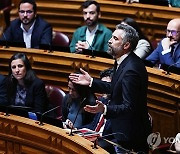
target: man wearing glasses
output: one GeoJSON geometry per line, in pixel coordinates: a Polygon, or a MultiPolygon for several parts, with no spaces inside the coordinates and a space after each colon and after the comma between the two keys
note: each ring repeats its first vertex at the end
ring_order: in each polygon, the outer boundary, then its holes
{"type": "Polygon", "coordinates": [[[166,33],[166,38],[162,39],[162,40],[159,44],[157,48],[145,59],[149,61],[150,61],[154,64],[158,64],[160,69],[162,64],[173,66],[180,68],[180,18],[175,18],[177,19],[173,19],[168,23],[166,33]]]}
{"type": "Polygon", "coordinates": [[[49,45],[52,41],[52,28],[50,24],[45,21],[40,17],[37,14],[37,8],[36,4],[34,0],[21,0],[21,1],[19,4],[19,9],[18,7],[19,13],[19,18],[16,19],[12,21],[10,25],[3,35],[1,39],[6,41],[13,42],[25,42],[26,48],[39,48],[39,45],[42,44],[47,44],[49,45]]]}

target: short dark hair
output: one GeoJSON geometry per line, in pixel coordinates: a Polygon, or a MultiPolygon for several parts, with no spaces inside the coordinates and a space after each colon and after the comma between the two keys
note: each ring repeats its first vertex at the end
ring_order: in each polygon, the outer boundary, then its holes
{"type": "Polygon", "coordinates": [[[37,6],[35,2],[35,0],[21,0],[19,4],[18,11],[20,9],[20,5],[24,3],[31,3],[29,4],[33,5],[33,11],[36,12],[37,10],[37,6]]]}
{"type": "Polygon", "coordinates": [[[123,43],[128,42],[130,43],[130,50],[133,51],[136,47],[139,40],[139,36],[136,30],[131,26],[130,25],[118,24],[116,27],[116,29],[120,29],[124,31],[125,32],[125,36],[122,38],[123,42],[123,43]]]}
{"type": "Polygon", "coordinates": [[[100,6],[99,3],[93,0],[89,0],[85,1],[81,6],[81,9],[84,9],[88,7],[93,4],[96,6],[96,9],[99,14],[100,10],[100,6]]]}
{"type": "Polygon", "coordinates": [[[100,79],[102,79],[104,77],[108,77],[112,78],[113,72],[113,68],[110,68],[106,69],[100,72],[100,79]]]}

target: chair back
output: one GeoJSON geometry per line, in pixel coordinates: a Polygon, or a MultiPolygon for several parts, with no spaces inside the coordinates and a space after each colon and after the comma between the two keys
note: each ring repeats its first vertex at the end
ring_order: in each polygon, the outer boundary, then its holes
{"type": "Polygon", "coordinates": [[[55,110],[56,117],[57,119],[61,119],[62,117],[62,102],[65,95],[65,93],[61,88],[54,86],[50,85],[46,85],[45,87],[49,101],[50,105],[53,107],[60,106],[59,108],[55,110]]]}
{"type": "Polygon", "coordinates": [[[0,5],[0,9],[3,9],[9,6],[11,6],[12,2],[11,0],[1,0],[0,5]]]}
{"type": "Polygon", "coordinates": [[[52,45],[57,45],[67,47],[69,47],[70,41],[69,37],[63,33],[58,31],[53,31],[53,34],[52,45]]]}

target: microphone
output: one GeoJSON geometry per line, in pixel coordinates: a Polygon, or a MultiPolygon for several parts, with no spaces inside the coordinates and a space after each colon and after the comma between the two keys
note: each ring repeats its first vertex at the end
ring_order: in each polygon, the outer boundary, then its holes
{"type": "Polygon", "coordinates": [[[88,44],[91,50],[91,58],[95,58],[94,53],[94,52],[93,48],[87,40],[86,41],[88,44]]]}
{"type": "Polygon", "coordinates": [[[4,31],[2,34],[5,41],[5,48],[9,48],[7,39],[4,33],[4,31]]]}
{"type": "Polygon", "coordinates": [[[49,42],[48,45],[49,45],[49,49],[48,53],[49,53],[53,52],[52,47],[52,43],[49,42]]]}
{"type": "Polygon", "coordinates": [[[170,75],[170,71],[171,67],[172,67],[180,63],[180,61],[179,61],[175,63],[170,65],[169,67],[168,65],[167,72],[166,71],[165,75],[170,75]]]}
{"type": "Polygon", "coordinates": [[[72,132],[73,128],[73,127],[76,121],[78,115],[81,108],[84,103],[85,99],[86,101],[86,96],[80,103],[80,106],[77,113],[75,118],[73,122],[73,124],[70,131],[69,136],[74,136],[73,131],[72,132]]]}
{"type": "Polygon", "coordinates": [[[43,116],[48,113],[53,111],[60,107],[61,106],[57,106],[41,114],[40,122],[39,125],[41,126],[45,125],[43,123],[43,116]]]}
{"type": "Polygon", "coordinates": [[[112,136],[115,135],[123,135],[123,137],[127,139],[127,138],[124,134],[120,132],[115,132],[117,133],[113,133],[101,136],[97,137],[97,138],[94,142],[93,147],[92,145],[93,149],[99,149],[97,147],[97,143],[98,139],[102,139],[107,142],[115,146],[117,146],[123,150],[127,151],[126,152],[128,151],[121,146],[116,143],[115,143],[112,141],[106,139],[106,137],[112,136]]]}

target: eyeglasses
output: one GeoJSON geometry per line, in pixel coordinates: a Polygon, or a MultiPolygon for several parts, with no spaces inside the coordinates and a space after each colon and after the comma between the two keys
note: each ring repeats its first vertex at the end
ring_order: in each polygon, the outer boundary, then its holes
{"type": "Polygon", "coordinates": [[[172,30],[167,29],[166,32],[167,34],[171,33],[173,35],[171,36],[176,36],[180,31],[172,30]]]}
{"type": "Polygon", "coordinates": [[[26,13],[28,15],[32,14],[34,11],[30,10],[25,11],[23,10],[19,10],[20,15],[21,14],[25,14],[26,13]]]}

